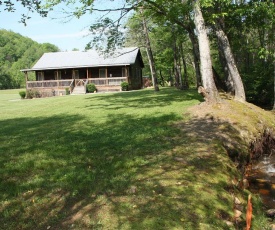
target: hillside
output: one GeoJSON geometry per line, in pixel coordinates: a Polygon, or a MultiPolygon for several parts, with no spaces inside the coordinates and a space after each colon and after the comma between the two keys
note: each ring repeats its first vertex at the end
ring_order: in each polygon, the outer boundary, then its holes
{"type": "Polygon", "coordinates": [[[55,45],[47,43],[41,44],[38,43],[29,38],[13,32],[1,29],[0,32],[0,67],[1,65],[0,74],[0,89],[17,88],[23,87],[25,83],[24,74],[20,72],[20,69],[30,68],[42,55],[45,52],[55,52],[59,50],[55,45]]]}

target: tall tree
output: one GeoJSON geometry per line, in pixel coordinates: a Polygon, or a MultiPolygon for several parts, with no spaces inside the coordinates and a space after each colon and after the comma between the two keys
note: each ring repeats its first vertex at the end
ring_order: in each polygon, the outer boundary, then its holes
{"type": "Polygon", "coordinates": [[[215,25],[215,30],[217,38],[219,41],[220,47],[223,52],[223,56],[225,57],[227,68],[229,72],[229,75],[233,82],[234,93],[235,95],[235,99],[242,102],[246,101],[245,93],[243,83],[237,67],[235,61],[235,59],[232,53],[229,41],[220,24],[218,21],[215,25]]]}
{"type": "Polygon", "coordinates": [[[156,68],[153,54],[150,41],[149,34],[147,26],[146,20],[143,13],[143,8],[140,8],[140,9],[142,20],[143,27],[144,31],[144,35],[146,43],[146,51],[148,56],[149,64],[153,81],[153,84],[155,91],[159,91],[159,88],[157,78],[156,68]]]}
{"type": "Polygon", "coordinates": [[[198,1],[194,1],[194,20],[198,37],[199,48],[200,56],[200,70],[202,79],[203,87],[205,89],[201,89],[203,95],[208,103],[215,103],[219,101],[219,95],[214,81],[212,69],[212,63],[211,59],[210,50],[209,40],[207,35],[207,31],[205,25],[204,19],[201,11],[200,4],[198,1]]]}
{"type": "Polygon", "coordinates": [[[182,61],[184,72],[183,87],[184,89],[188,89],[189,87],[188,74],[186,61],[184,53],[183,44],[184,43],[181,43],[180,48],[180,50],[182,61]]]}

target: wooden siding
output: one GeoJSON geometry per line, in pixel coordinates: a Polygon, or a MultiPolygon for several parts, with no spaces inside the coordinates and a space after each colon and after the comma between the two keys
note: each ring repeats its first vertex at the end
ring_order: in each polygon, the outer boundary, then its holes
{"type": "Polygon", "coordinates": [[[131,76],[130,80],[129,84],[130,82],[130,89],[138,89],[142,88],[142,72],[141,63],[139,59],[136,59],[136,61],[134,65],[131,65],[130,72],[130,76],[131,76]]]}
{"type": "Polygon", "coordinates": [[[36,81],[27,81],[27,88],[36,88],[45,89],[54,88],[54,89],[70,87],[70,84],[66,83],[74,81],[73,88],[78,80],[74,80],[74,75],[73,72],[77,70],[78,72],[78,77],[75,79],[81,79],[87,83],[94,83],[98,87],[112,88],[113,87],[120,87],[121,82],[125,81],[129,83],[129,89],[140,89],[142,86],[142,71],[141,64],[139,59],[137,59],[135,64],[130,66],[123,66],[103,67],[83,68],[52,70],[36,71],[36,81]],[[99,78],[99,73],[100,69],[107,69],[106,77],[102,78],[99,78]],[[39,81],[38,78],[39,72],[43,72],[44,79],[39,81]],[[59,78],[57,81],[55,78],[56,74],[55,73],[57,70],[59,73],[59,78]],[[123,73],[123,68],[127,69],[125,73],[123,73]],[[122,76],[126,74],[126,76],[122,76]]]}
{"type": "Polygon", "coordinates": [[[78,71],[79,79],[95,78],[99,78],[99,70],[102,69],[107,69],[107,77],[122,77],[122,68],[127,68],[128,72],[128,77],[132,77],[130,76],[129,75],[129,66],[118,66],[116,67],[102,67],[86,68],[72,69],[52,70],[36,71],[36,79],[38,82],[38,72],[43,72],[44,76],[44,80],[56,80],[55,77],[55,71],[60,71],[61,77],[61,79],[65,80],[66,79],[72,79],[73,77],[73,70],[77,70],[78,71]]]}

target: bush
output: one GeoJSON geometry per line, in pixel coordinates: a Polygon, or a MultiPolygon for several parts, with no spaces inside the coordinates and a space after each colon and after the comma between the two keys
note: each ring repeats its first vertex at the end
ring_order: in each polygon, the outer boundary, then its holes
{"type": "Polygon", "coordinates": [[[33,89],[29,89],[31,90],[27,90],[26,95],[27,98],[29,99],[36,98],[40,98],[41,97],[41,93],[37,90],[33,89]]]}
{"type": "Polygon", "coordinates": [[[71,94],[70,93],[70,89],[69,88],[65,88],[66,94],[67,95],[71,94]]]}
{"type": "Polygon", "coordinates": [[[95,85],[96,84],[91,83],[89,84],[87,84],[87,88],[86,88],[88,93],[91,93],[97,91],[97,89],[95,85]]]}
{"type": "Polygon", "coordinates": [[[151,80],[150,79],[146,79],[144,86],[144,87],[148,88],[146,87],[151,87],[153,85],[151,80]]]}
{"type": "Polygon", "coordinates": [[[122,82],[121,85],[121,90],[124,91],[128,91],[129,89],[129,83],[127,82],[122,82]]]}
{"type": "Polygon", "coordinates": [[[21,98],[21,99],[25,99],[26,95],[26,91],[20,91],[19,94],[21,98]]]}

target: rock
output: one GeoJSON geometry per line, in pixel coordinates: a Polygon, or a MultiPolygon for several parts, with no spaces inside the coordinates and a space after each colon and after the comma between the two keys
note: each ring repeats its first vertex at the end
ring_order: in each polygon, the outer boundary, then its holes
{"type": "Polygon", "coordinates": [[[238,186],[238,180],[235,178],[231,180],[232,185],[234,186],[238,186]]]}
{"type": "Polygon", "coordinates": [[[239,205],[243,203],[236,197],[234,197],[234,203],[235,205],[239,205]]]}
{"type": "Polygon", "coordinates": [[[234,226],[234,223],[230,221],[226,220],[224,220],[225,224],[230,227],[234,226]]]}
{"type": "Polygon", "coordinates": [[[275,216],[275,209],[270,209],[266,211],[266,215],[269,217],[270,217],[274,218],[275,216]]]}
{"type": "Polygon", "coordinates": [[[234,217],[235,219],[239,218],[242,214],[242,212],[236,209],[234,209],[234,217]]]}
{"type": "Polygon", "coordinates": [[[184,158],[178,157],[174,157],[174,160],[179,162],[186,163],[186,160],[184,158]]]}

